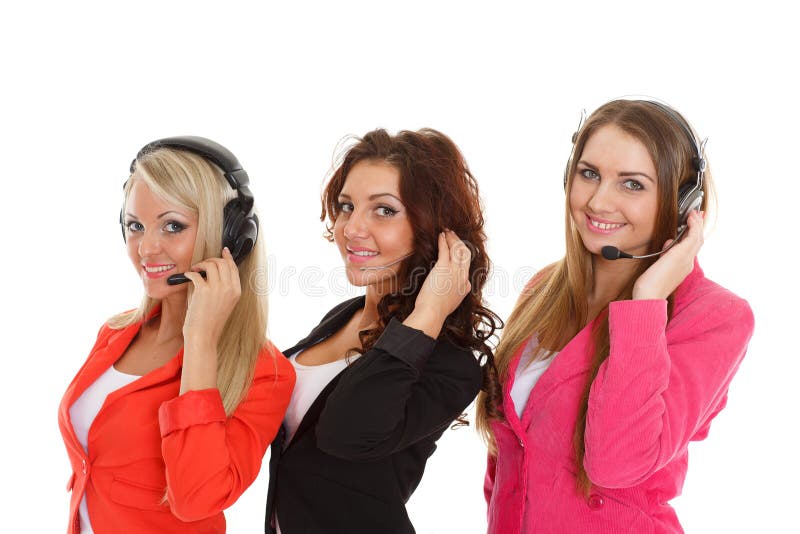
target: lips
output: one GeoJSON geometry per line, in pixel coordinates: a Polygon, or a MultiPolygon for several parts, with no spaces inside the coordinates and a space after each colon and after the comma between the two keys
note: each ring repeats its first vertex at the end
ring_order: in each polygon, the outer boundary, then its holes
{"type": "Polygon", "coordinates": [[[141,267],[147,278],[153,279],[160,278],[165,276],[169,273],[175,270],[176,264],[145,264],[141,267]]]}
{"type": "Polygon", "coordinates": [[[601,219],[592,217],[586,214],[587,228],[591,231],[606,235],[614,233],[626,225],[628,223],[620,223],[601,219]]]}
{"type": "Polygon", "coordinates": [[[348,261],[355,263],[363,263],[368,261],[378,255],[379,255],[379,252],[363,247],[359,247],[347,246],[346,248],[348,261]]]}

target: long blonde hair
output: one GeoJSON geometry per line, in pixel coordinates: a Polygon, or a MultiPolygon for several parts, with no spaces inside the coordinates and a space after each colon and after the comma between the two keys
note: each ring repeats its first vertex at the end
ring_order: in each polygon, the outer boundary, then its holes
{"type": "MultiPolygon", "coordinates": [[[[169,148],[160,148],[140,156],[135,163],[135,170],[125,185],[125,199],[126,203],[134,181],[141,181],[155,194],[166,201],[190,210],[198,215],[198,228],[192,262],[196,263],[210,257],[219,257],[222,246],[223,206],[237,194],[229,185],[218,167],[204,158],[188,151],[169,148]]],[[[245,395],[251,383],[258,355],[266,341],[267,315],[267,296],[265,292],[256,290],[257,280],[266,279],[266,266],[263,240],[259,239],[254,248],[238,266],[242,290],[241,296],[225,325],[218,346],[217,386],[221,394],[226,414],[230,415],[245,395]]],[[[159,302],[145,295],[137,309],[119,314],[108,320],[110,328],[120,329],[142,321],[159,302]]],[[[188,288],[190,299],[192,288],[191,283],[188,288]]]]}
{"type": "MultiPolygon", "coordinates": [[[[678,190],[684,183],[696,181],[696,172],[692,163],[697,151],[681,125],[662,108],[647,101],[618,100],[605,103],[589,117],[575,139],[573,154],[567,164],[565,212],[566,250],[565,257],[540,271],[520,298],[508,320],[495,355],[495,360],[501,385],[506,382],[510,363],[522,343],[535,333],[538,343],[533,359],[544,359],[552,351],[560,351],[588,322],[588,292],[593,279],[592,255],[584,246],[569,211],[569,196],[578,161],[589,137],[601,127],[613,124],[643,143],[648,150],[657,170],[658,207],[650,247],[651,251],[659,250],[667,239],[674,238],[678,220],[677,208],[678,190]]],[[[591,486],[583,466],[585,425],[590,387],[599,367],[609,354],[607,302],[593,326],[592,337],[594,350],[589,377],[585,385],[573,438],[579,489],[587,494],[591,486]]],[[[490,454],[496,454],[496,446],[490,425],[492,420],[500,419],[489,415],[494,409],[501,410],[503,406],[490,406],[490,397],[482,391],[477,400],[477,427],[489,445],[490,454]]],[[[635,271],[617,296],[611,301],[631,299],[634,282],[658,257],[638,261],[635,271]]],[[[713,189],[710,171],[707,167],[703,182],[704,198],[702,210],[713,203],[713,189]]],[[[673,295],[668,298],[668,311],[671,318],[673,295]]]]}

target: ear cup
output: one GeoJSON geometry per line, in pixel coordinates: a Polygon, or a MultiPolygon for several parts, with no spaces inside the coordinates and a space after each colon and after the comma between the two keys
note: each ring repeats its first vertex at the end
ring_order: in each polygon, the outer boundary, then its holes
{"type": "Polygon", "coordinates": [[[252,250],[258,235],[258,220],[255,214],[250,214],[243,209],[241,201],[238,197],[227,203],[224,209],[224,214],[222,243],[223,247],[228,247],[237,264],[252,250]]]}
{"type": "Polygon", "coordinates": [[[686,225],[691,211],[700,209],[704,196],[703,190],[698,188],[696,183],[691,182],[685,184],[679,189],[678,198],[678,224],[679,228],[686,225]]]}

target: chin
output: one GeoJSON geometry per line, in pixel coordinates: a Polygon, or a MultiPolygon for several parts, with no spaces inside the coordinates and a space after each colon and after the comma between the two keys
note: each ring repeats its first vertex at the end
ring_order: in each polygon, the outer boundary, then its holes
{"type": "Polygon", "coordinates": [[[157,300],[162,300],[165,298],[178,293],[186,291],[187,284],[172,286],[167,285],[165,278],[162,282],[157,285],[151,285],[145,284],[144,289],[147,296],[152,299],[157,300]]]}

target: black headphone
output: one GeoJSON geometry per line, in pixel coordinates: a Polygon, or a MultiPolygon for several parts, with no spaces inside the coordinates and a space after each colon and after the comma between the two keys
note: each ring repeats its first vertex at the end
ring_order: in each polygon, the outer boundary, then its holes
{"type": "MultiPolygon", "coordinates": [[[[704,156],[704,150],[705,142],[700,142],[685,119],[677,112],[665,104],[651,100],[627,100],[631,102],[639,102],[654,107],[671,118],[675,123],[679,125],[694,148],[695,154],[692,159],[692,165],[697,174],[695,181],[683,184],[678,190],[678,234],[681,235],[686,229],[688,218],[691,212],[700,208],[704,197],[703,180],[706,163],[704,156]]],[[[572,135],[573,146],[564,176],[564,187],[566,191],[569,166],[574,154],[575,144],[585,119],[585,110],[581,116],[578,128],[572,135]]]]}
{"type": "MultiPolygon", "coordinates": [[[[222,247],[228,247],[237,265],[253,249],[258,235],[259,222],[254,210],[254,199],[249,187],[249,177],[235,156],[223,146],[206,138],[195,136],[176,136],[157,140],[147,144],[140,150],[130,166],[130,173],[134,174],[137,159],[160,148],[170,148],[188,151],[202,157],[215,164],[223,171],[225,179],[237,193],[237,197],[229,201],[224,207],[223,220],[222,247]]],[[[123,212],[120,210],[120,217],[123,239],[126,240],[123,212]]]]}

